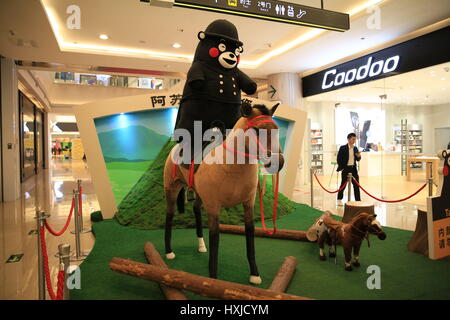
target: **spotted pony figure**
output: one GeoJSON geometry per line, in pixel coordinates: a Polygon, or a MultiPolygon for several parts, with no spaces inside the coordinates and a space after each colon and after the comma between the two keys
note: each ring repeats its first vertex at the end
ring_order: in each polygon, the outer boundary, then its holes
{"type": "Polygon", "coordinates": [[[325,212],[314,224],[307,232],[307,236],[310,241],[318,241],[320,252],[319,257],[321,261],[326,260],[324,249],[325,242],[330,246],[329,253],[329,257],[336,257],[336,245],[339,244],[343,247],[345,259],[345,270],[352,271],[352,265],[356,267],[360,267],[359,254],[362,242],[366,237],[370,247],[369,234],[374,234],[381,240],[386,239],[386,234],[377,220],[375,214],[361,213],[354,217],[350,223],[343,223],[332,218],[330,212],[325,212]],[[353,261],[352,258],[352,249],[353,251],[353,261]]]}

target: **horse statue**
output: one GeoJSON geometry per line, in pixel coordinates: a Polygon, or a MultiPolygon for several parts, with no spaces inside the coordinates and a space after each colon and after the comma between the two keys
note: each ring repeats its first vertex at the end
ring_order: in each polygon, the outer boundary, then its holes
{"type": "Polygon", "coordinates": [[[307,232],[307,236],[308,240],[318,242],[320,250],[319,257],[322,261],[327,260],[324,251],[324,246],[326,242],[330,247],[328,256],[336,258],[336,245],[341,244],[343,248],[345,257],[345,271],[352,271],[352,265],[356,267],[360,267],[359,254],[362,242],[366,238],[370,248],[369,234],[376,235],[381,240],[386,240],[386,234],[377,220],[375,214],[361,213],[356,216],[348,223],[344,223],[340,221],[336,220],[331,217],[331,213],[325,212],[313,225],[307,232]],[[352,249],[353,251],[353,263],[352,260],[352,249]]]}
{"type": "Polygon", "coordinates": [[[278,133],[272,137],[272,132],[278,132],[278,127],[272,119],[278,104],[270,109],[263,105],[252,106],[244,103],[241,107],[241,116],[223,142],[206,154],[195,173],[181,165],[177,166],[174,160],[179,144],[174,147],[167,158],[164,169],[164,186],[167,208],[165,230],[165,251],[167,259],[174,259],[175,255],[172,249],[171,243],[172,223],[176,205],[181,213],[184,200],[184,188],[190,184],[195,193],[195,200],[193,209],[195,216],[199,252],[207,252],[203,237],[201,214],[202,203],[208,215],[209,239],[209,274],[211,278],[217,278],[219,235],[219,215],[222,207],[231,207],[242,204],[244,211],[247,257],[250,268],[250,283],[255,284],[262,283],[255,260],[253,211],[258,183],[258,160],[266,161],[265,168],[274,167],[271,162],[279,164],[271,173],[277,173],[283,168],[284,158],[278,142],[278,133]],[[260,142],[260,129],[267,129],[267,151],[260,142]],[[245,152],[239,151],[236,143],[244,134],[245,152]],[[256,141],[257,151],[252,153],[251,146],[252,139],[256,141]],[[238,157],[244,158],[244,164],[237,164],[238,157]],[[214,159],[222,159],[221,163],[214,163],[214,159]],[[278,148],[272,148],[273,141],[278,148]],[[229,162],[230,157],[234,160],[229,162]],[[246,131],[251,131],[251,135],[246,131]]]}

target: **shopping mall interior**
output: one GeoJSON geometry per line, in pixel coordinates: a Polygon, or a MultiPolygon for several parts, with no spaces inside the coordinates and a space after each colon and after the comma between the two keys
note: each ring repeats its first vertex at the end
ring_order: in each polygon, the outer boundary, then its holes
{"type": "Polygon", "coordinates": [[[213,288],[246,286],[249,299],[267,299],[279,290],[276,299],[309,298],[323,300],[450,299],[450,26],[449,0],[310,0],[270,1],[232,0],[123,0],[0,0],[1,117],[0,136],[0,300],[114,300],[233,299],[225,293],[195,286],[196,276],[206,277],[213,288]],[[245,120],[249,129],[263,127],[251,117],[267,119],[263,125],[277,127],[280,149],[283,161],[271,178],[254,164],[255,172],[227,183],[236,174],[219,175],[210,163],[178,168],[168,156],[175,143],[174,128],[191,128],[191,121],[218,121],[229,129],[245,120]],[[282,289],[275,286],[285,257],[292,258],[297,266],[282,289]],[[191,278],[188,286],[178,274],[169,274],[183,283],[158,281],[147,266],[153,266],[157,272],[186,272],[191,278]],[[348,253],[342,237],[356,229],[362,234],[357,251],[348,253]],[[174,181],[185,187],[174,197],[187,209],[171,215],[174,181]],[[370,287],[368,277],[371,266],[381,269],[381,286],[370,287]],[[226,206],[241,190],[247,194],[244,200],[226,206]],[[368,222],[364,232],[354,226],[363,216],[368,222]],[[323,240],[338,252],[323,250],[323,240]],[[227,193],[228,183],[236,189],[227,193]]]}

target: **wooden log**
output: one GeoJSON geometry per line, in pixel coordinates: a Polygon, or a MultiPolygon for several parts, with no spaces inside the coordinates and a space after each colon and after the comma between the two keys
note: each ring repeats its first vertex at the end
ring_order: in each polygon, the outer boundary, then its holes
{"type": "Polygon", "coordinates": [[[429,256],[428,241],[428,233],[427,216],[427,212],[419,209],[418,211],[418,215],[416,223],[416,227],[412,237],[407,245],[408,250],[417,253],[421,254],[427,257],[429,256]]]}
{"type": "Polygon", "coordinates": [[[343,219],[342,217],[342,222],[347,223],[351,222],[352,219],[360,213],[365,213],[374,214],[374,205],[370,203],[358,201],[350,201],[346,203],[345,202],[344,212],[343,219]]]}
{"type": "MultiPolygon", "coordinates": [[[[162,258],[159,253],[151,242],[147,242],[144,246],[144,251],[148,262],[153,265],[159,267],[168,269],[167,265],[162,258]]],[[[186,300],[188,299],[182,291],[178,289],[174,288],[168,287],[162,284],[160,284],[161,289],[165,296],[167,300],[186,300]]]]}
{"type": "Polygon", "coordinates": [[[271,284],[268,290],[279,292],[285,292],[295,272],[297,264],[296,258],[292,256],[289,256],[285,258],[283,263],[280,267],[271,284]]]}
{"type": "MultiPolygon", "coordinates": [[[[262,237],[274,238],[279,239],[284,239],[302,241],[308,241],[306,236],[306,232],[302,231],[294,230],[281,229],[277,229],[275,234],[270,235],[265,232],[263,228],[255,228],[255,236],[262,237]]],[[[245,227],[243,226],[230,225],[224,224],[220,224],[219,227],[220,232],[227,233],[245,235],[245,227]]]]}
{"type": "Polygon", "coordinates": [[[112,270],[117,272],[130,275],[144,279],[157,282],[170,287],[191,291],[200,295],[218,299],[237,300],[310,300],[306,298],[293,295],[271,291],[255,287],[201,276],[181,271],[158,267],[129,260],[120,258],[112,258],[109,265],[112,270]]]}

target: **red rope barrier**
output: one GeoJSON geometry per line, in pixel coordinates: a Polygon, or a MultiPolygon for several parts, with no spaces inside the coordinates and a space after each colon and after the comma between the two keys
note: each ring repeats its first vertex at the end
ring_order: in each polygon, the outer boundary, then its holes
{"type": "Polygon", "coordinates": [[[319,184],[322,188],[323,190],[331,194],[337,193],[345,189],[346,185],[348,184],[348,180],[346,180],[345,184],[339,189],[335,191],[330,191],[328,190],[324,187],[323,186],[318,178],[314,172],[314,176],[319,184]]]}
{"type": "Polygon", "coordinates": [[[63,300],[64,296],[64,288],[65,274],[64,270],[60,270],[58,274],[57,291],[57,296],[56,300],[63,300]]]}
{"type": "MultiPolygon", "coordinates": [[[[63,292],[62,294],[61,292],[61,296],[56,296],[51,283],[50,271],[49,270],[48,258],[47,249],[45,241],[45,230],[44,226],[41,226],[39,231],[40,233],[41,245],[43,260],[45,276],[45,280],[47,288],[47,290],[52,300],[58,300],[62,299],[63,292]]],[[[61,271],[64,275],[64,270],[60,270],[58,276],[58,292],[60,286],[64,287],[64,278],[65,277],[61,278],[61,271]]]]}
{"type": "Polygon", "coordinates": [[[70,223],[73,212],[74,207],[75,203],[75,199],[73,197],[72,202],[70,212],[66,223],[60,232],[58,232],[54,231],[50,225],[49,225],[46,220],[44,224],[46,228],[52,235],[57,236],[61,236],[67,229],[70,223]]]}
{"type": "Polygon", "coordinates": [[[411,195],[405,198],[398,200],[386,200],[380,199],[372,195],[361,186],[355,178],[353,178],[353,179],[358,186],[368,195],[374,199],[379,201],[389,203],[393,203],[402,202],[411,198],[418,194],[421,191],[427,186],[426,182],[421,188],[411,195]]]}

